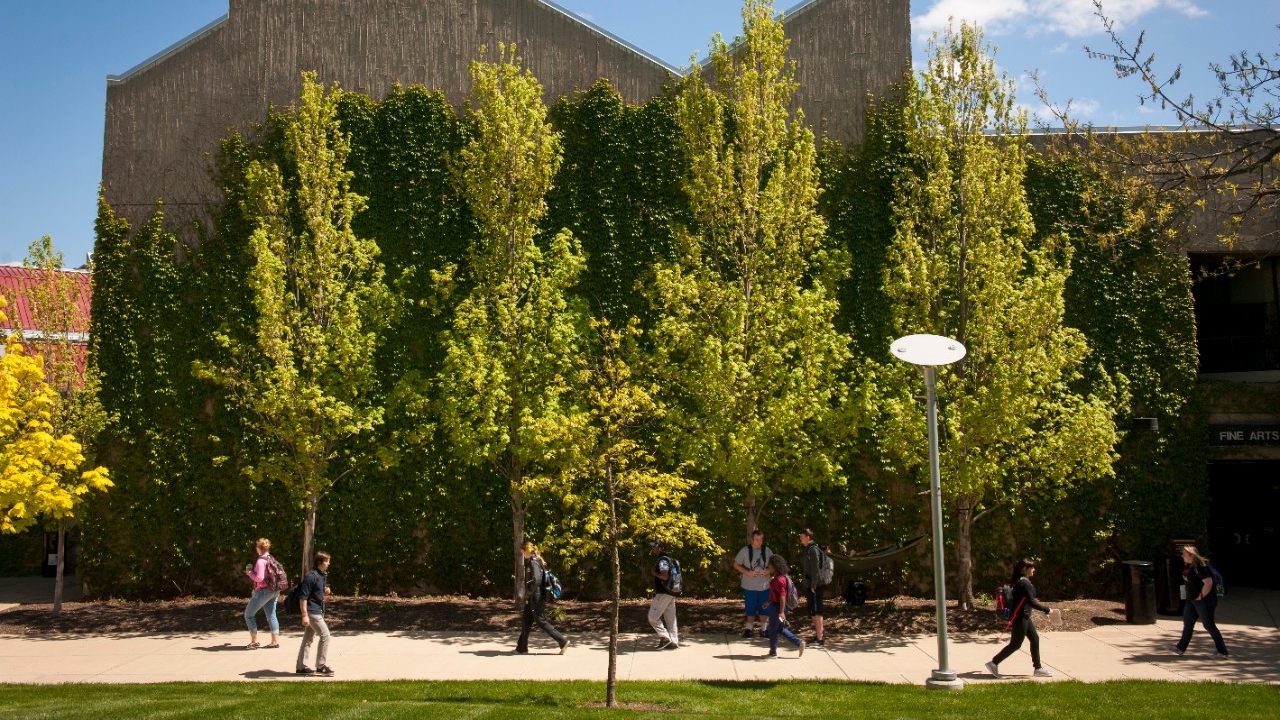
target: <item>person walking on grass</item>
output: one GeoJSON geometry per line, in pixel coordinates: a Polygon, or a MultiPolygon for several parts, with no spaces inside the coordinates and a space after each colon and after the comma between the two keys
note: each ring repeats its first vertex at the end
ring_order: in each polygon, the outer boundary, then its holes
{"type": "Polygon", "coordinates": [[[1052,609],[1036,600],[1036,590],[1031,582],[1036,570],[1036,563],[1030,559],[1021,559],[1014,564],[1010,583],[1013,587],[1012,602],[1014,609],[1011,624],[1011,637],[1009,642],[985,667],[994,678],[1001,678],[998,665],[1021,648],[1024,639],[1029,640],[1034,677],[1051,677],[1055,674],[1048,668],[1042,666],[1039,649],[1039,638],[1032,617],[1032,609],[1049,614],[1052,609]]]}
{"type": "Polygon", "coordinates": [[[564,653],[570,642],[552,624],[545,616],[545,605],[548,597],[545,590],[546,570],[535,544],[530,541],[525,541],[522,546],[522,556],[529,566],[525,574],[526,580],[522,625],[515,652],[521,654],[528,654],[528,640],[532,624],[536,621],[541,629],[557,643],[560,655],[564,653]]]}
{"type": "Polygon", "coordinates": [[[247,649],[255,649],[262,647],[258,641],[258,630],[255,616],[260,611],[264,612],[270,629],[271,642],[264,647],[272,649],[279,648],[279,624],[276,612],[279,590],[274,587],[273,579],[267,575],[271,563],[270,548],[270,540],[261,537],[256,543],[256,549],[259,555],[254,564],[246,568],[246,575],[253,581],[253,592],[244,612],[245,621],[251,637],[247,649]]]}
{"type": "Polygon", "coordinates": [[[326,552],[320,551],[315,553],[313,567],[301,582],[297,594],[304,633],[296,664],[296,673],[301,675],[318,674],[328,676],[334,675],[334,671],[327,663],[330,635],[325,619],[325,598],[332,591],[327,585],[327,573],[332,557],[326,552]],[[316,637],[319,637],[315,669],[308,667],[306,662],[311,644],[316,637]]]}
{"type": "Polygon", "coordinates": [[[648,614],[649,623],[660,638],[655,649],[678,649],[679,645],[678,629],[676,613],[676,596],[667,589],[673,562],[665,552],[664,544],[659,540],[651,541],[651,553],[659,557],[651,572],[654,582],[654,594],[648,614]]]}
{"type": "Polygon", "coordinates": [[[819,577],[824,558],[824,552],[813,539],[813,532],[806,527],[799,533],[799,540],[804,549],[802,559],[802,569],[807,590],[806,594],[809,611],[814,628],[815,636],[811,644],[822,648],[825,644],[823,597],[826,585],[821,584],[819,577]]]}
{"type": "Polygon", "coordinates": [[[1183,616],[1183,629],[1179,642],[1170,647],[1179,657],[1187,651],[1197,618],[1201,621],[1214,643],[1216,652],[1212,657],[1219,660],[1230,658],[1230,654],[1214,619],[1215,611],[1218,603],[1217,586],[1213,573],[1204,557],[1199,554],[1195,546],[1185,545],[1181,547],[1181,555],[1185,565],[1183,572],[1185,587],[1185,600],[1183,616]]]}
{"type": "Polygon", "coordinates": [[[786,601],[792,579],[788,575],[788,565],[783,557],[775,554],[770,557],[768,565],[772,578],[769,584],[768,597],[766,608],[769,619],[768,626],[769,648],[768,658],[777,658],[778,637],[780,634],[796,646],[799,657],[803,655],[806,644],[787,627],[786,612],[786,601]]]}
{"type": "Polygon", "coordinates": [[[764,534],[760,529],[751,531],[749,544],[742,548],[735,557],[734,569],[740,573],[745,605],[745,626],[742,637],[749,638],[753,636],[753,617],[760,625],[759,635],[765,635],[765,606],[769,601],[770,573],[767,564],[773,553],[764,543],[764,534]]]}

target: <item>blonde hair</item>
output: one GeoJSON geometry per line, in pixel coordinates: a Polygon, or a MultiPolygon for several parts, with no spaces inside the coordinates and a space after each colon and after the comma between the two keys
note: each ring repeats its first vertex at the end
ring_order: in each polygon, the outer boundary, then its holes
{"type": "Polygon", "coordinates": [[[528,552],[532,555],[541,558],[537,547],[532,541],[526,540],[522,544],[522,549],[528,552]]]}
{"type": "Polygon", "coordinates": [[[1183,545],[1181,548],[1181,552],[1188,554],[1193,558],[1194,564],[1203,565],[1207,565],[1207,559],[1203,556],[1199,554],[1196,547],[1192,545],[1183,545]]]}
{"type": "Polygon", "coordinates": [[[265,538],[261,538],[256,541],[256,549],[260,554],[264,553],[269,552],[271,544],[269,540],[265,538]]]}

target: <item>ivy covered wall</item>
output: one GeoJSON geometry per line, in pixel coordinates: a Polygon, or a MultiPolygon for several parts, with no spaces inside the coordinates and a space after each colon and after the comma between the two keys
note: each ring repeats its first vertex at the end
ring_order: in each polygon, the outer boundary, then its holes
{"type": "MultiPolygon", "coordinates": [[[[197,247],[181,246],[163,227],[163,208],[142,228],[131,228],[102,204],[95,258],[92,350],[103,373],[104,405],[118,420],[100,442],[118,488],[93,501],[82,530],[81,577],[93,594],[136,596],[244,592],[240,570],[264,535],[292,574],[298,567],[303,513],[277,485],[255,485],[244,471],[255,462],[255,438],[218,389],[191,376],[192,360],[217,358],[214,331],[248,332],[254,315],[246,287],[248,226],[239,209],[245,166],[256,156],[281,157],[271,123],[258,137],[227,139],[216,172],[226,200],[197,247]]],[[[468,137],[468,126],[438,91],[397,87],[381,102],[348,92],[340,116],[352,139],[353,190],[368,198],[368,208],[354,220],[357,233],[375,239],[398,304],[376,365],[387,420],[356,454],[363,462],[328,494],[317,523],[316,546],[334,553],[335,582],[348,592],[452,592],[503,595],[510,586],[510,498],[501,477],[454,462],[424,398],[442,360],[438,337],[448,321],[431,286],[431,272],[462,259],[475,230],[454,187],[448,160],[468,137]]],[[[1068,321],[1085,332],[1096,355],[1092,382],[1123,377],[1134,398],[1133,415],[1160,417],[1160,435],[1131,435],[1122,442],[1116,481],[1088,486],[1061,504],[989,512],[973,528],[979,588],[1002,581],[1013,558],[1030,554],[1055,569],[1042,582],[1048,592],[1107,590],[1114,575],[1109,561],[1157,553],[1172,531],[1194,533],[1204,525],[1205,433],[1193,396],[1195,365],[1190,279],[1184,259],[1165,251],[1154,231],[1103,244],[1107,209],[1101,180],[1063,160],[1032,162],[1025,184],[1039,232],[1068,234],[1075,250],[1068,294],[1068,321]]],[[[646,280],[655,261],[671,256],[676,228],[690,221],[681,181],[687,162],[670,92],[633,107],[603,82],[552,107],[550,118],[563,135],[564,161],[548,201],[547,235],[567,226],[581,242],[589,263],[577,290],[594,311],[618,323],[633,315],[650,320],[646,280]]],[[[889,204],[896,171],[907,162],[895,108],[887,103],[868,116],[866,144],[849,150],[830,143],[822,152],[823,211],[829,223],[827,243],[849,257],[849,276],[841,287],[839,327],[852,337],[853,364],[887,351],[892,325],[881,287],[892,230],[889,204]]],[[[863,551],[929,532],[928,501],[909,480],[885,475],[872,459],[875,438],[863,430],[839,449],[847,483],[778,499],[760,521],[770,547],[788,556],[797,553],[796,531],[806,525],[836,550],[863,551]]],[[[731,555],[741,544],[743,498],[695,490],[688,501],[731,555]]],[[[919,558],[866,576],[877,593],[920,592],[929,587],[926,551],[919,558]]],[[[733,594],[737,585],[730,558],[712,558],[709,570],[691,573],[695,594],[733,594]]],[[[586,565],[565,578],[570,593],[600,595],[603,574],[586,565]]],[[[531,506],[527,525],[536,540],[560,510],[546,497],[531,506]]],[[[645,556],[626,558],[630,592],[643,592],[645,556]]]]}

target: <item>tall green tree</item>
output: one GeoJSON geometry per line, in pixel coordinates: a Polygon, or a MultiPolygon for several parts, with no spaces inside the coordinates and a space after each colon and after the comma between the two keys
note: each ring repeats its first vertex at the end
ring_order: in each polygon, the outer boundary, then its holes
{"type": "Polygon", "coordinates": [[[364,206],[364,198],[350,191],[351,173],[344,167],[350,143],[335,117],[342,90],[318,84],[314,73],[304,73],[301,103],[290,117],[282,118],[287,174],[276,162],[253,160],[246,171],[247,194],[244,211],[255,225],[249,242],[254,264],[248,279],[258,317],[252,347],[226,333],[218,337],[235,359],[230,365],[195,362],[196,373],[223,383],[263,435],[267,450],[251,472],[258,477],[282,482],[305,509],[302,571],[310,570],[317,509],[324,494],[361,461],[345,452],[347,443],[382,422],[382,407],[370,401],[375,379],[373,357],[387,322],[387,292],[375,242],[355,235],[351,222],[364,206]]]}
{"type": "Polygon", "coordinates": [[[79,329],[87,328],[89,319],[84,309],[81,286],[72,275],[63,271],[63,254],[56,250],[49,235],[31,243],[24,265],[38,271],[38,280],[28,290],[27,297],[34,323],[39,334],[33,341],[43,358],[46,382],[56,391],[55,402],[49,413],[49,422],[56,437],[70,436],[82,445],[83,455],[79,465],[61,467],[56,482],[44,495],[40,510],[55,520],[57,527],[57,559],[55,575],[53,614],[60,615],[64,581],[66,533],[86,495],[85,489],[104,489],[111,486],[110,481],[85,484],[85,473],[97,473],[106,481],[107,469],[97,467],[92,449],[108,418],[98,398],[99,379],[92,357],[87,357],[71,336],[79,329]]]}
{"type": "Polygon", "coordinates": [[[517,604],[523,602],[524,570],[521,549],[525,534],[525,512],[530,493],[546,485],[549,461],[572,434],[566,395],[578,346],[582,314],[571,304],[569,294],[586,262],[572,234],[561,230],[540,247],[537,238],[538,223],[547,212],[545,198],[561,161],[560,138],[548,123],[540,82],[527,70],[522,70],[515,49],[499,45],[497,62],[472,62],[471,138],[456,158],[455,178],[479,232],[467,253],[464,278],[454,265],[432,275],[446,292],[458,281],[465,284],[444,337],[445,358],[439,378],[440,420],[460,458],[472,464],[491,467],[508,482],[512,510],[514,593],[517,604]]]}
{"type": "MultiPolygon", "coordinates": [[[[1111,416],[1121,393],[1107,382],[1087,393],[1079,390],[1089,349],[1083,333],[1064,324],[1064,288],[1069,274],[1071,247],[1060,235],[1033,244],[1034,228],[1022,185],[1026,161],[1025,113],[1015,107],[1011,82],[997,74],[978,28],[964,24],[930,41],[928,64],[907,86],[909,162],[895,180],[894,233],[885,280],[897,334],[931,333],[955,338],[966,345],[968,356],[938,373],[943,493],[954,509],[960,607],[973,607],[971,531],[974,515],[997,504],[1016,506],[1032,493],[1065,495],[1074,483],[1111,476],[1116,432],[1111,416]]],[[[869,362],[863,375],[885,467],[927,482],[925,410],[915,397],[922,381],[915,367],[889,358],[887,337],[883,362],[869,362]]]]}
{"type": "Polygon", "coordinates": [[[698,516],[680,508],[694,483],[679,474],[659,470],[654,454],[646,448],[652,425],[664,415],[656,384],[636,377],[629,358],[639,357],[634,341],[642,334],[636,318],[619,330],[602,318],[591,323],[598,336],[598,351],[583,364],[575,384],[583,392],[581,423],[572,463],[567,464],[560,489],[566,511],[558,544],[562,556],[571,562],[607,553],[611,571],[610,597],[611,606],[606,706],[616,706],[618,630],[621,593],[621,551],[658,538],[669,547],[693,547],[709,554],[720,551],[709,532],[699,525],[698,516]]]}
{"type": "Polygon", "coordinates": [[[817,210],[819,192],[814,139],[800,115],[787,110],[796,89],[793,65],[785,60],[787,42],[770,1],[748,0],[743,7],[744,34],[732,48],[716,35],[711,45],[712,84],[695,64],[678,99],[678,114],[692,163],[686,181],[694,222],[677,239],[677,261],[658,265],[653,298],[658,315],[653,336],[662,378],[671,397],[669,419],[675,451],[720,488],[744,496],[746,532],[755,528],[760,514],[780,490],[810,487],[835,478],[840,471],[832,452],[831,431],[844,390],[839,371],[848,356],[848,339],[834,328],[837,303],[833,287],[840,263],[823,249],[824,222],[817,210]]]}

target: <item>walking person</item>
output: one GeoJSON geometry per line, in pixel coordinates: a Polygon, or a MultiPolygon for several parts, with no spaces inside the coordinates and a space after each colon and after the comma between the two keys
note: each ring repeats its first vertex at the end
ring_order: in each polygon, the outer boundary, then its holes
{"type": "Polygon", "coordinates": [[[335,672],[327,663],[330,635],[324,616],[326,596],[332,592],[327,585],[327,571],[330,565],[331,557],[326,551],[315,552],[313,568],[301,582],[297,594],[304,633],[296,664],[296,674],[314,674],[332,676],[335,672]],[[317,636],[319,639],[315,669],[308,667],[306,661],[311,644],[317,636]]]}
{"type": "Polygon", "coordinates": [[[811,644],[820,648],[825,646],[823,598],[826,586],[819,581],[824,558],[823,550],[814,542],[812,530],[806,528],[800,531],[799,540],[803,547],[802,568],[806,586],[806,593],[808,608],[814,628],[815,636],[811,644]]]}
{"type": "Polygon", "coordinates": [[[255,615],[260,611],[264,611],[270,630],[271,642],[264,647],[273,649],[279,647],[279,624],[276,612],[279,593],[268,574],[271,557],[269,552],[270,548],[270,540],[261,537],[255,544],[259,556],[253,565],[246,567],[246,575],[253,581],[253,592],[244,612],[245,621],[251,637],[247,649],[255,649],[262,647],[258,641],[258,630],[255,615]]]}
{"type": "Polygon", "coordinates": [[[766,607],[768,615],[769,658],[776,658],[779,633],[797,647],[799,657],[803,655],[806,644],[787,627],[786,614],[786,600],[788,593],[788,585],[793,582],[788,574],[789,568],[784,558],[775,554],[770,557],[768,567],[772,575],[768,592],[769,597],[766,607]]]}
{"type": "Polygon", "coordinates": [[[532,624],[536,622],[558,645],[560,654],[564,654],[569,642],[545,617],[545,606],[547,599],[545,589],[546,569],[535,544],[526,540],[522,546],[522,555],[528,566],[526,574],[525,596],[521,630],[515,652],[521,654],[528,654],[528,640],[532,624]]]}
{"type": "Polygon", "coordinates": [[[751,531],[749,544],[743,547],[735,556],[734,569],[741,574],[741,586],[743,590],[745,610],[745,626],[742,637],[749,638],[753,636],[753,617],[760,625],[759,635],[765,635],[765,607],[769,600],[770,573],[767,564],[773,553],[764,543],[764,534],[760,529],[751,531]]]}
{"type": "Polygon", "coordinates": [[[1194,630],[1197,617],[1214,642],[1215,648],[1214,659],[1229,659],[1230,654],[1214,619],[1215,611],[1218,603],[1217,588],[1213,573],[1207,564],[1207,560],[1199,554],[1195,546],[1185,545],[1181,549],[1181,555],[1185,565],[1183,572],[1185,588],[1185,600],[1183,616],[1183,628],[1180,640],[1171,649],[1178,655],[1183,655],[1187,649],[1194,630]]]}
{"type": "Polygon", "coordinates": [[[654,580],[654,594],[648,614],[648,620],[660,639],[656,646],[657,650],[670,649],[678,649],[679,643],[676,609],[676,595],[670,592],[667,586],[674,561],[666,554],[663,542],[655,540],[651,544],[651,553],[659,556],[651,574],[654,580]]]}
{"type": "Polygon", "coordinates": [[[1034,676],[1041,677],[1051,677],[1055,674],[1048,668],[1042,666],[1039,649],[1039,639],[1031,614],[1033,609],[1049,614],[1051,609],[1036,600],[1036,591],[1031,581],[1036,571],[1036,563],[1030,559],[1021,559],[1014,564],[1010,583],[1013,587],[1012,598],[1014,613],[1011,623],[1011,637],[1009,643],[990,661],[985,664],[986,669],[995,678],[1001,677],[998,667],[1001,662],[1020,649],[1025,639],[1029,640],[1034,676]]]}

